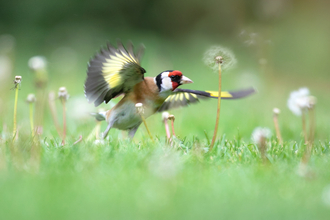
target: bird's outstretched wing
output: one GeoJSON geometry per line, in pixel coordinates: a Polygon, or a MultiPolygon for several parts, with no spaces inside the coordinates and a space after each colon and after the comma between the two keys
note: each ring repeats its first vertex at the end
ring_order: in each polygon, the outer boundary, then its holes
{"type": "Polygon", "coordinates": [[[141,46],[137,53],[134,53],[134,49],[132,43],[127,44],[127,50],[120,41],[118,43],[116,48],[110,44],[109,44],[93,57],[88,64],[87,77],[85,84],[85,95],[89,102],[94,102],[95,107],[99,105],[103,102],[107,103],[114,97],[120,94],[129,92],[136,84],[144,80],[144,73],[146,72],[140,65],[140,60],[145,47],[141,46]]]}
{"type": "MultiPolygon", "coordinates": [[[[168,97],[163,104],[158,110],[159,112],[166,111],[170,109],[179,107],[188,106],[189,104],[199,102],[199,99],[212,98],[216,98],[216,100],[219,96],[219,93],[216,91],[203,91],[184,89],[176,89],[173,94],[168,97]]],[[[249,88],[247,89],[236,91],[222,91],[221,94],[221,98],[224,99],[236,99],[245,97],[250,95],[256,92],[257,91],[253,88],[249,88]]]]}

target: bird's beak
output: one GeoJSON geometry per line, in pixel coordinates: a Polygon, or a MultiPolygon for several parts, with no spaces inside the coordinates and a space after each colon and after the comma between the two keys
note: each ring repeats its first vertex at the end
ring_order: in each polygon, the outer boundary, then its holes
{"type": "Polygon", "coordinates": [[[180,83],[181,84],[187,84],[192,83],[194,82],[187,77],[183,76],[182,77],[180,83]]]}

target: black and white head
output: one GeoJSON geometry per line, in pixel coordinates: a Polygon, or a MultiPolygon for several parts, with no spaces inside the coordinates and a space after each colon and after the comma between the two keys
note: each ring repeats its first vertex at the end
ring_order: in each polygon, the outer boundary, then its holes
{"type": "Polygon", "coordinates": [[[158,87],[160,92],[170,91],[174,91],[177,87],[183,84],[193,83],[193,81],[183,75],[181,71],[175,70],[169,70],[161,73],[155,77],[155,83],[156,83],[158,87]]]}

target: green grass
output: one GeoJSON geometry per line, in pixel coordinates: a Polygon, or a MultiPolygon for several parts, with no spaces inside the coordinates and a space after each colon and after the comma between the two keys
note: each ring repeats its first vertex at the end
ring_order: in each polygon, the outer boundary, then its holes
{"type": "Polygon", "coordinates": [[[30,150],[30,142],[26,140],[15,145],[6,144],[6,167],[2,167],[0,176],[1,212],[5,219],[166,219],[199,219],[203,218],[240,219],[244,218],[259,219],[327,219],[330,211],[321,200],[324,188],[330,182],[329,164],[330,147],[325,142],[317,143],[314,148],[308,177],[301,177],[297,173],[304,147],[301,143],[291,142],[285,144],[282,149],[274,140],[269,141],[268,156],[270,164],[263,166],[256,145],[237,140],[231,141],[224,139],[216,144],[213,153],[205,154],[206,144],[197,139],[193,140],[177,141],[174,147],[167,146],[162,139],[153,145],[147,138],[138,143],[132,143],[128,140],[108,140],[103,146],[84,142],[73,145],[69,143],[62,148],[59,139],[42,141],[42,148],[39,169],[31,165],[30,150]]]}

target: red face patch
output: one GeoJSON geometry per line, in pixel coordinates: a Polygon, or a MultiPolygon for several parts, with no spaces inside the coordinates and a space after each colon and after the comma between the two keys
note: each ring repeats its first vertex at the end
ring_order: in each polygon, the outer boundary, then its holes
{"type": "Polygon", "coordinates": [[[176,82],[172,82],[172,91],[176,89],[179,85],[180,84],[176,82]]]}
{"type": "Polygon", "coordinates": [[[182,72],[177,70],[175,70],[169,73],[169,77],[172,76],[177,76],[175,75],[179,76],[182,76],[182,72]]]}

